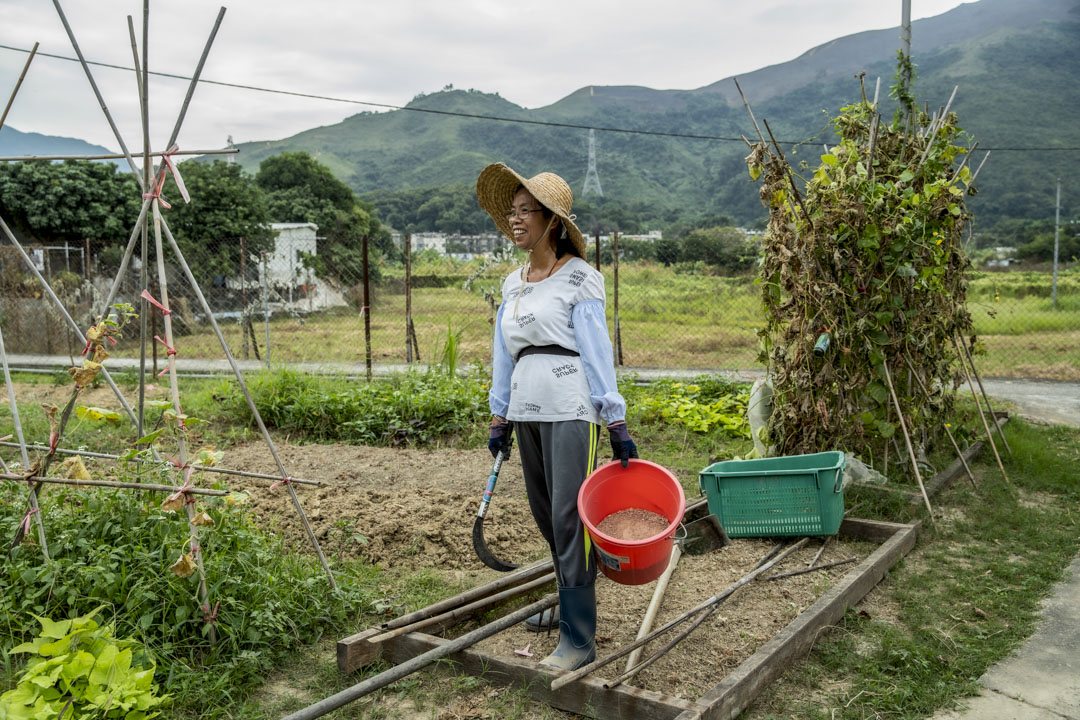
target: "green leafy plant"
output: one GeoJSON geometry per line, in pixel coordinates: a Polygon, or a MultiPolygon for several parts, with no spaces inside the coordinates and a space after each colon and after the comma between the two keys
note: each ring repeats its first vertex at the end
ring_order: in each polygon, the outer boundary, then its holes
{"type": "Polygon", "coordinates": [[[960,144],[963,138],[955,113],[932,119],[920,114],[910,131],[905,120],[888,124],[866,100],[844,107],[833,122],[840,141],[829,148],[800,193],[792,167],[764,143],[755,144],[746,160],[752,174],[763,178],[760,196],[770,214],[759,281],[766,322],[759,333],[764,345],[759,359],[769,365],[776,393],[769,431],[781,455],[841,449],[872,455],[900,430],[889,386],[894,385],[908,423],[936,431],[953,404],[954,338],[971,332],[972,322],[966,304],[968,262],[961,241],[969,219],[964,194],[974,194],[969,167],[954,165],[968,150],[960,144]]]}
{"type": "Polygon", "coordinates": [[[12,648],[10,654],[26,653],[31,656],[20,676],[16,687],[0,696],[0,718],[7,720],[66,718],[121,718],[125,720],[146,720],[159,714],[152,709],[168,702],[169,696],[158,696],[154,679],[155,667],[140,643],[134,640],[114,638],[112,626],[98,624],[94,619],[102,607],[78,618],[55,621],[35,615],[42,628],[36,639],[12,648]]]}
{"type": "Polygon", "coordinates": [[[668,423],[681,425],[693,432],[704,433],[716,432],[735,438],[750,438],[750,432],[746,412],[749,395],[749,387],[735,385],[715,376],[700,376],[687,383],[669,379],[655,380],[647,390],[634,392],[627,400],[637,408],[642,421],[659,424],[668,423]]]}

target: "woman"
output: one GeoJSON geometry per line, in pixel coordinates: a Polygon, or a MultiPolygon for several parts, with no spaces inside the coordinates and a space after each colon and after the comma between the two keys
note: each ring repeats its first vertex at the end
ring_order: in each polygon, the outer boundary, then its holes
{"type": "MultiPolygon", "coordinates": [[[[579,487],[596,465],[601,420],[606,424],[615,458],[625,466],[639,454],[625,427],[625,401],[617,390],[612,349],[606,326],[604,277],[584,260],[585,242],[570,213],[573,196],[569,185],[556,174],[543,173],[527,179],[499,162],[484,168],[477,181],[478,202],[491,215],[498,229],[529,256],[525,266],[509,274],[502,286],[503,301],[497,313],[490,404],[492,415],[489,448],[495,456],[509,439],[511,421],[516,429],[530,509],[551,550],[558,586],[560,639],[557,649],[541,663],[570,671],[595,659],[596,602],[594,589],[596,566],[576,505],[579,487]]],[[[533,617],[532,625],[542,626],[543,617],[533,617]]]]}

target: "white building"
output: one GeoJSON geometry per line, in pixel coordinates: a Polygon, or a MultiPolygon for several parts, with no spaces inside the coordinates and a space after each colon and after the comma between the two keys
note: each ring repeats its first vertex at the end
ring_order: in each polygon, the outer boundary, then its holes
{"type": "MultiPolygon", "coordinates": [[[[268,253],[265,271],[267,284],[279,298],[277,305],[295,311],[312,311],[347,305],[342,293],[325,279],[316,277],[313,270],[305,266],[304,255],[317,256],[317,225],[313,223],[272,223],[271,228],[275,233],[274,249],[268,253]]],[[[260,283],[264,281],[263,268],[260,264],[260,283]]]]}

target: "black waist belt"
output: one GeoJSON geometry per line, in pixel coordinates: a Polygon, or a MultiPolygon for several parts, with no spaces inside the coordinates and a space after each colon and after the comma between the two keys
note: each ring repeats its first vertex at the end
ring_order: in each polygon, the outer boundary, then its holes
{"type": "Polygon", "coordinates": [[[566,356],[575,357],[579,356],[579,352],[557,345],[547,345],[543,346],[527,346],[519,352],[517,359],[520,360],[529,355],[540,354],[566,356]]]}

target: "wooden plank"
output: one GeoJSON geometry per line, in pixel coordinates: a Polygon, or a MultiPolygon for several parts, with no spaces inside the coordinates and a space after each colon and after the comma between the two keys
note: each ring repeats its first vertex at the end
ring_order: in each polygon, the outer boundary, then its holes
{"type": "MultiPolygon", "coordinates": [[[[536,660],[512,656],[490,655],[471,648],[451,655],[446,659],[456,664],[453,670],[475,676],[495,685],[522,688],[533,698],[556,708],[602,720],[669,720],[698,708],[694,702],[676,696],[624,685],[608,690],[603,687],[604,678],[589,677],[553,692],[549,682],[563,672],[550,670],[538,664],[536,660]]],[[[382,657],[396,665],[450,641],[420,632],[414,632],[383,642],[382,657]]]]}
{"type": "MultiPolygon", "coordinates": [[[[838,532],[840,537],[883,543],[891,539],[896,533],[910,528],[912,524],[899,523],[853,518],[844,518],[838,532]]],[[[922,524],[917,522],[916,527],[922,524]]]]}
{"type": "MultiPolygon", "coordinates": [[[[695,703],[698,707],[690,708],[675,720],[689,720],[700,717],[704,720],[733,720],[755,699],[762,689],[780,675],[795,660],[807,652],[821,631],[841,618],[848,607],[858,602],[879,582],[888,570],[914,546],[918,529],[917,525],[907,525],[896,531],[893,536],[817,601],[695,703]]],[[[867,521],[858,521],[865,529],[867,521]]]]}

